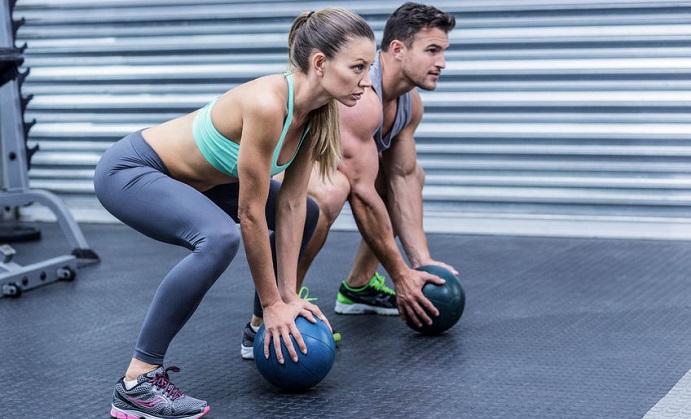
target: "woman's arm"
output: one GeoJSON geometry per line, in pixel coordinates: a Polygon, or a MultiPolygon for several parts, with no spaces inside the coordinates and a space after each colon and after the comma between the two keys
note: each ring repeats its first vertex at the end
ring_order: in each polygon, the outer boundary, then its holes
{"type": "Polygon", "coordinates": [[[278,281],[279,291],[283,300],[288,302],[298,298],[297,287],[297,266],[306,213],[307,188],[313,163],[309,151],[309,144],[304,143],[300,149],[296,157],[285,173],[276,203],[276,226],[275,231],[278,281]]]}
{"type": "Polygon", "coordinates": [[[283,363],[284,359],[280,344],[282,337],[292,360],[297,361],[297,354],[290,340],[291,333],[302,352],[306,352],[306,347],[294,321],[302,309],[283,302],[279,293],[274,272],[265,211],[271,176],[272,156],[280,136],[285,115],[285,106],[280,95],[268,92],[256,92],[243,103],[239,110],[244,115],[238,160],[239,190],[239,200],[238,213],[245,250],[252,277],[264,311],[264,322],[266,332],[264,354],[269,357],[268,345],[272,338],[279,362],[283,363]]]}
{"type": "Polygon", "coordinates": [[[322,313],[318,306],[300,298],[297,292],[297,268],[299,256],[299,250],[302,240],[306,214],[307,189],[314,164],[308,144],[303,144],[295,159],[286,171],[277,201],[276,232],[276,246],[279,290],[284,302],[301,307],[300,315],[312,323],[316,323],[315,316],[323,321],[331,328],[326,316],[322,313]]]}
{"type": "Polygon", "coordinates": [[[243,123],[238,160],[239,193],[238,216],[249,266],[258,293],[263,305],[270,305],[280,300],[273,271],[265,209],[269,191],[271,162],[273,150],[280,135],[282,109],[276,107],[272,100],[250,101],[242,109],[243,123]]]}

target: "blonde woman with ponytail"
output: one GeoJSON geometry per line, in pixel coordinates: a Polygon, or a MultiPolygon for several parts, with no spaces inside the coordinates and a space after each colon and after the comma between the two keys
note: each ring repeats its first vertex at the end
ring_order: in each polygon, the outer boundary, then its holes
{"type": "Polygon", "coordinates": [[[289,72],[261,77],[233,88],[197,111],[126,136],[105,151],[94,173],[95,192],[103,206],[121,221],[153,239],[187,248],[191,251],[162,279],[140,332],[126,375],[116,382],[110,414],[116,418],[200,418],[210,411],[206,402],[183,394],[170,380],[169,371],[178,372],[178,367],[164,367],[164,356],[172,340],[194,312],[208,290],[230,264],[242,241],[258,297],[254,314],[263,319],[266,329],[264,353],[268,355],[270,339],[277,345],[285,341],[290,359],[285,360],[277,346],[279,362],[296,362],[307,349],[294,321],[299,315],[314,323],[317,317],[329,324],[320,308],[296,295],[297,262],[317,223],[319,208],[306,194],[313,163],[319,163],[321,175],[328,178],[336,169],[341,156],[338,105],[354,106],[370,85],[368,70],[375,58],[374,32],[360,16],[341,7],[303,13],[294,21],[289,34],[289,72]],[[271,177],[284,171],[282,184],[271,177]],[[295,338],[297,349],[291,343],[290,334],[295,338]]]}

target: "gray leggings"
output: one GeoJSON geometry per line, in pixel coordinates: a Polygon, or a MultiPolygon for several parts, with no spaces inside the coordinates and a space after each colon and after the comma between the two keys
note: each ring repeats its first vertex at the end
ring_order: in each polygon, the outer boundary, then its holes
{"type": "MultiPolygon", "coordinates": [[[[127,225],[156,240],[188,248],[192,252],[178,263],[163,279],[155,294],[142,328],[134,352],[134,357],[145,362],[157,365],[163,364],[165,354],[171,341],[195,311],[205,294],[226,269],[236,254],[241,241],[237,215],[238,205],[238,183],[220,185],[203,193],[170,177],[168,170],[155,152],[138,132],[123,138],[108,149],[103,155],[95,170],[94,183],[96,195],[103,206],[112,214],[127,225]]],[[[313,233],[319,217],[318,205],[308,197],[307,212],[300,252],[301,254],[313,233]]],[[[280,182],[272,180],[266,207],[266,216],[275,260],[273,233],[275,226],[275,204],[280,182]]],[[[255,292],[255,314],[261,317],[261,306],[255,292]]]]}

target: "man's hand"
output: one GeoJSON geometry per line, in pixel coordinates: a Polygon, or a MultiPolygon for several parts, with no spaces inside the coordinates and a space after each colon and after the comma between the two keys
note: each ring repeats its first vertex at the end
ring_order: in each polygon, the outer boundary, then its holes
{"type": "Polygon", "coordinates": [[[425,261],[424,261],[416,266],[413,267],[417,268],[421,266],[431,266],[429,265],[439,266],[444,268],[448,270],[458,277],[459,273],[454,267],[443,262],[430,259],[425,261]]]}
{"type": "Polygon", "coordinates": [[[436,307],[426,298],[422,292],[423,286],[428,282],[440,285],[446,282],[435,275],[422,271],[418,271],[414,269],[408,269],[395,283],[396,296],[399,309],[399,314],[402,320],[410,322],[420,327],[424,323],[428,325],[432,325],[432,319],[429,314],[437,317],[439,313],[436,307]]]}

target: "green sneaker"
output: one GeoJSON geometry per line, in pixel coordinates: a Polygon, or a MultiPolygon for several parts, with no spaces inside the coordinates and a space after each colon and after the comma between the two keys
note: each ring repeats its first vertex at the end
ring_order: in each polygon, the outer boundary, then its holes
{"type": "Polygon", "coordinates": [[[389,288],[384,284],[385,278],[377,272],[366,286],[354,290],[343,281],[340,286],[335,307],[335,312],[339,314],[366,314],[399,315],[395,291],[389,288]]]}

